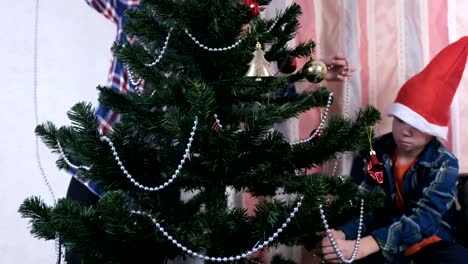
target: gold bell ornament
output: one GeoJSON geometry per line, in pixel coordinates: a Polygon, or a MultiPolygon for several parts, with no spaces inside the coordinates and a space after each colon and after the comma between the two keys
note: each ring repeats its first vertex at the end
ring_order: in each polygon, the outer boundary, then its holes
{"type": "Polygon", "coordinates": [[[264,58],[264,52],[262,49],[261,44],[257,41],[255,50],[253,53],[254,57],[249,64],[249,68],[246,74],[245,75],[246,77],[250,77],[257,78],[254,80],[258,81],[261,81],[263,77],[269,77],[273,76],[273,75],[269,68],[270,63],[264,58]]]}
{"type": "Polygon", "coordinates": [[[327,73],[327,67],[322,61],[310,59],[303,67],[301,73],[303,74],[304,78],[313,83],[319,83],[323,80],[324,80],[327,73]]]}

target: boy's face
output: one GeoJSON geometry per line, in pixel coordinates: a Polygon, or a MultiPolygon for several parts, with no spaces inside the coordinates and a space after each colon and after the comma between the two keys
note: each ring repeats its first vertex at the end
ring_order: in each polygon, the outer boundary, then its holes
{"type": "Polygon", "coordinates": [[[392,131],[393,137],[399,149],[406,152],[411,152],[423,150],[426,145],[433,137],[432,135],[428,135],[409,125],[403,121],[396,117],[394,117],[392,127],[392,131]]]}

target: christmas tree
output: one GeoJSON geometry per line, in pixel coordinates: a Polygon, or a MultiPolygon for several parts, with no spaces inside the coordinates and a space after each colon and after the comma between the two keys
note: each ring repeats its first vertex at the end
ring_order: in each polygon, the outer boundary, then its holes
{"type": "Polygon", "coordinates": [[[310,57],[315,47],[313,40],[290,49],[287,44],[295,35],[301,10],[295,3],[271,19],[263,19],[257,14],[271,1],[213,0],[148,0],[142,2],[141,8],[129,10],[125,31],[137,41],[130,43],[115,43],[113,53],[127,64],[136,82],[144,80],[145,90],[124,94],[99,86],[100,102],[123,116],[110,133],[100,134],[92,106],[88,103],[78,103],[68,113],[72,125],[58,128],[51,121],[38,126],[36,132],[53,152],[61,155],[56,164],[63,170],[78,170],[77,177],[84,182],[91,181],[101,188],[101,198],[95,207],[83,207],[74,201],[62,199],[52,206],[47,205],[38,197],[30,197],[20,206],[20,213],[30,220],[32,235],[48,240],[58,238],[65,247],[80,252],[85,263],[165,263],[169,260],[190,258],[233,263],[248,263],[255,260],[255,253],[264,248],[280,245],[301,245],[310,250],[321,237],[317,232],[325,230],[318,207],[325,205],[329,225],[343,223],[343,216],[359,215],[359,202],[354,202],[355,188],[351,181],[320,174],[307,175],[307,170],[333,159],[338,153],[369,148],[368,129],[380,119],[379,111],[371,107],[360,110],[353,121],[335,115],[324,123],[332,100],[332,93],[324,87],[311,92],[285,93],[295,82],[306,80],[319,82],[327,68],[312,59],[300,70],[288,75],[274,75],[268,66],[271,61],[283,66],[297,57],[310,57]],[[309,138],[296,142],[288,142],[282,133],[272,128],[274,124],[293,117],[314,107],[326,108],[322,123],[309,138]],[[227,193],[229,189],[265,197],[255,208],[255,216],[248,216],[245,209],[230,205],[227,193]],[[279,191],[292,196],[290,201],[281,200],[276,196],[279,191]],[[326,203],[331,194],[335,199],[326,203]],[[181,193],[193,193],[182,198],[181,193]]]}

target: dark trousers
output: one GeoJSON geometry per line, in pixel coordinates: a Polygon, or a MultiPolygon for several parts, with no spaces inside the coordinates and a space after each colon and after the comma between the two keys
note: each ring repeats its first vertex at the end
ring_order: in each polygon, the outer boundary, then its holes
{"type": "Polygon", "coordinates": [[[446,241],[440,241],[425,247],[410,257],[417,264],[446,264],[461,264],[468,263],[468,249],[463,247],[457,243],[446,241]]]}
{"type": "MultiPolygon", "coordinates": [[[[82,184],[74,178],[72,178],[67,193],[67,198],[73,200],[78,201],[81,205],[86,206],[93,206],[98,202],[99,197],[95,195],[90,191],[82,184]]],[[[70,250],[65,253],[65,259],[68,264],[81,264],[81,258],[78,252],[70,250]]]]}
{"type": "Polygon", "coordinates": [[[384,258],[380,251],[361,260],[356,261],[356,264],[426,264],[463,264],[468,263],[468,249],[460,245],[453,242],[444,241],[440,241],[425,247],[413,255],[407,257],[402,255],[394,256],[394,260],[390,261],[384,258]]]}

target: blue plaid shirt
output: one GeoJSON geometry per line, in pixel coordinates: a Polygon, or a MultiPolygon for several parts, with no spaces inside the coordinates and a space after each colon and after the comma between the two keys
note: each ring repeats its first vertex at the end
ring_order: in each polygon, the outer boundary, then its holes
{"type": "MultiPolygon", "coordinates": [[[[392,134],[390,133],[376,139],[373,144],[379,160],[384,164],[384,182],[382,187],[387,195],[387,200],[383,209],[365,217],[362,231],[363,235],[371,235],[377,242],[384,256],[390,259],[403,253],[405,249],[433,235],[439,236],[442,240],[454,241],[455,208],[454,203],[457,192],[456,186],[459,170],[458,161],[454,155],[450,152],[435,138],[429,142],[417,161],[407,173],[403,183],[403,195],[406,211],[402,215],[396,205],[396,193],[391,155],[395,148],[395,144],[392,134]]],[[[380,185],[369,176],[366,167],[369,154],[357,156],[351,172],[353,179],[360,183],[358,190],[358,196],[362,197],[380,185]]],[[[358,221],[354,220],[337,229],[344,231],[347,239],[356,239],[358,227],[358,221]]]]}
{"type": "MultiPolygon", "coordinates": [[[[129,38],[122,29],[126,19],[123,12],[130,8],[138,8],[140,1],[138,0],[86,0],[87,4],[92,7],[108,19],[115,23],[117,27],[117,33],[116,42],[127,41],[131,43],[135,41],[133,38],[129,38]]],[[[109,73],[107,86],[110,88],[122,93],[125,93],[129,91],[133,91],[137,88],[141,89],[144,83],[140,83],[137,87],[130,82],[128,71],[124,64],[113,56],[109,73]]],[[[114,112],[102,105],[99,105],[96,115],[99,123],[100,133],[104,133],[110,130],[113,123],[117,122],[119,119],[119,114],[114,112]]]]}

